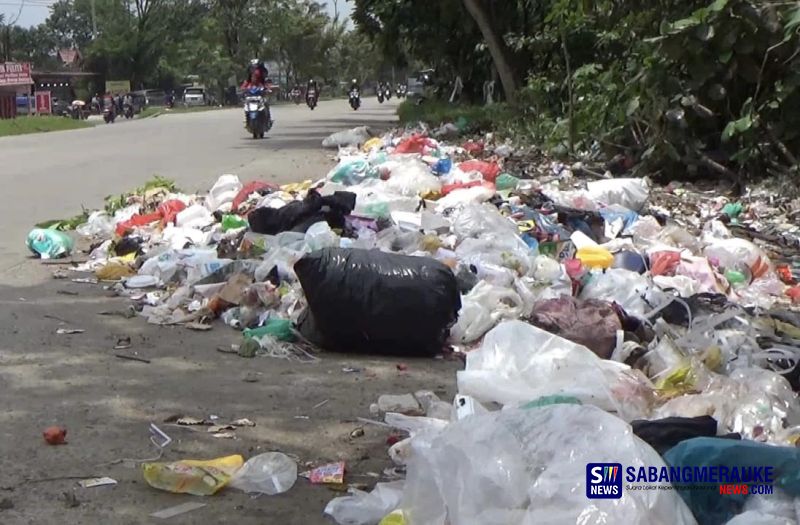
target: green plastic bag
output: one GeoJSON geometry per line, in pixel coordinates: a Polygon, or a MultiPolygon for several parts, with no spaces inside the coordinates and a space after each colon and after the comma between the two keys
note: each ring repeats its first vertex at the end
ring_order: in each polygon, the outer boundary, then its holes
{"type": "Polygon", "coordinates": [[[292,328],[292,323],[290,320],[276,318],[272,319],[268,319],[264,326],[251,329],[245,329],[243,333],[246,339],[259,338],[266,336],[270,336],[279,341],[286,342],[291,342],[295,341],[296,337],[292,328]]]}
{"type": "Polygon", "coordinates": [[[237,215],[229,214],[225,214],[222,219],[222,230],[225,231],[242,228],[248,226],[248,222],[243,218],[237,215]]]}
{"type": "Polygon", "coordinates": [[[507,173],[501,173],[497,178],[495,182],[496,188],[499,191],[516,189],[518,185],[520,180],[516,177],[507,173]]]}
{"type": "Polygon", "coordinates": [[[43,259],[51,259],[63,257],[71,253],[73,249],[73,240],[66,234],[60,231],[49,229],[43,229],[35,228],[28,234],[27,241],[27,246],[33,253],[37,254],[43,259]]]}

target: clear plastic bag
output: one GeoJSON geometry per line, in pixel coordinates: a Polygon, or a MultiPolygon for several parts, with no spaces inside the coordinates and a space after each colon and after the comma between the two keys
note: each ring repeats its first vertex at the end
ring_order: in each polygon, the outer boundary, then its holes
{"type": "Polygon", "coordinates": [[[607,205],[619,205],[634,211],[639,211],[647,202],[649,195],[649,189],[646,179],[626,178],[618,178],[616,179],[608,179],[589,182],[587,185],[588,197],[597,202],[607,205]]]}
{"type": "Polygon", "coordinates": [[[390,175],[385,187],[391,192],[396,194],[411,197],[431,192],[435,192],[441,190],[441,183],[437,177],[432,174],[428,166],[420,160],[415,158],[411,158],[400,161],[390,161],[380,166],[380,169],[389,169],[390,175]]]}
{"type": "Polygon", "coordinates": [[[230,486],[251,493],[261,493],[269,495],[281,494],[291,489],[297,478],[297,464],[290,458],[284,454],[277,452],[267,452],[249,459],[244,464],[234,475],[230,481],[230,486]]]}
{"type": "Polygon", "coordinates": [[[309,249],[312,251],[324,248],[339,246],[339,238],[331,229],[327,222],[318,222],[309,227],[305,234],[305,242],[309,249]]]}
{"type": "Polygon", "coordinates": [[[523,313],[524,305],[523,300],[516,291],[506,287],[494,285],[482,280],[467,295],[462,298],[462,305],[457,323],[451,328],[450,340],[459,343],[471,343],[481,338],[489,330],[502,319],[516,319],[523,313]]]}
{"type": "Polygon", "coordinates": [[[592,274],[590,281],[585,285],[580,295],[580,299],[598,299],[619,304],[629,314],[642,317],[649,308],[642,298],[650,286],[646,277],[635,272],[619,268],[611,268],[602,273],[592,274]]]}
{"type": "Polygon", "coordinates": [[[674,491],[624,491],[620,499],[586,499],[586,463],[612,462],[635,467],[662,467],[665,463],[652,448],[635,436],[625,422],[595,407],[569,404],[556,404],[527,410],[513,409],[468,417],[452,424],[439,433],[417,435],[411,440],[412,452],[407,470],[408,474],[401,506],[409,525],[475,524],[486,525],[559,525],[571,523],[585,525],[623,524],[630,525],[691,525],[696,523],[688,508],[674,491]]]}
{"type": "Polygon", "coordinates": [[[350,495],[336,498],[330,501],[325,508],[324,513],[332,518],[338,525],[376,525],[387,515],[397,508],[401,500],[404,483],[402,480],[388,483],[378,483],[370,493],[354,489],[350,489],[350,495]]]}
{"type": "Polygon", "coordinates": [[[459,393],[470,396],[483,403],[518,404],[549,395],[561,395],[572,396],[582,401],[617,413],[626,420],[642,417],[647,413],[652,402],[653,390],[648,380],[625,364],[601,359],[589,349],[521,321],[504,321],[487,334],[480,348],[467,354],[466,369],[457,373],[459,393]]]}
{"type": "Polygon", "coordinates": [[[87,220],[87,222],[76,227],[77,233],[85,237],[109,238],[114,234],[115,222],[104,210],[100,210],[91,213],[87,220]]]}
{"type": "Polygon", "coordinates": [[[205,203],[206,207],[212,212],[217,211],[227,212],[231,210],[231,206],[234,199],[243,187],[239,179],[236,175],[226,174],[219,177],[208,193],[205,203]]]}

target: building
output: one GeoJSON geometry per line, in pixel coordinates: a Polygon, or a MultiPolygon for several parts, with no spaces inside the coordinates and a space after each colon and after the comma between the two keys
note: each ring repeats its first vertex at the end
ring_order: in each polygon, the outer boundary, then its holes
{"type": "Polygon", "coordinates": [[[0,63],[0,118],[4,119],[17,117],[17,106],[16,101],[17,95],[26,95],[30,93],[33,82],[31,65],[27,63],[4,62],[6,63],[0,63]]]}

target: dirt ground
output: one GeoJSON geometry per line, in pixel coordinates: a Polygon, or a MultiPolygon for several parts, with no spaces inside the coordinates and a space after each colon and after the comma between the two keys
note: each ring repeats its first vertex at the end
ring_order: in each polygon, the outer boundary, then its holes
{"type": "Polygon", "coordinates": [[[246,458],[273,449],[298,457],[300,464],[346,460],[348,482],[372,485],[391,463],[386,453],[388,429],[357,422],[356,417],[370,417],[369,406],[382,393],[402,393],[431,388],[445,398],[453,398],[455,361],[382,359],[322,353],[315,363],[298,363],[267,357],[245,358],[217,351],[239,341],[239,333],[219,323],[211,332],[194,332],[185,328],[149,326],[143,319],[99,314],[110,311],[124,311],[130,303],[95,285],[54,280],[37,287],[0,289],[0,341],[0,382],[3,391],[0,418],[0,501],[6,501],[0,519],[3,525],[192,523],[281,524],[328,524],[321,511],[336,492],[301,478],[287,494],[252,498],[230,487],[211,497],[169,494],[147,486],[139,469],[122,459],[152,458],[157,451],[149,441],[148,424],[155,423],[173,439],[162,459],[209,458],[239,453],[246,458]],[[214,438],[204,427],[179,426],[162,422],[176,413],[205,419],[214,414],[220,422],[249,417],[257,426],[235,430],[235,439],[214,438]],[[207,507],[166,520],[148,517],[153,512],[189,501],[208,503],[207,507]],[[68,431],[68,445],[50,447],[42,440],[42,430],[50,425],[64,425],[68,431]],[[118,359],[113,348],[120,337],[131,337],[132,352],[151,363],[118,359]],[[112,476],[118,485],[84,489],[77,485],[78,478],[112,476]],[[84,334],[56,335],[57,328],[81,328],[84,334]],[[75,496],[77,507],[68,506],[64,493],[75,496]],[[363,426],[364,436],[351,438],[352,430],[363,426]],[[397,363],[407,363],[408,371],[398,371],[397,363]],[[359,368],[359,372],[344,372],[346,367],[359,368]]]}

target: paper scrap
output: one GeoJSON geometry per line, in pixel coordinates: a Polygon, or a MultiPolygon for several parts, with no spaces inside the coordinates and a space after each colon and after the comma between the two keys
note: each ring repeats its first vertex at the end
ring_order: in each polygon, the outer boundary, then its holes
{"type": "Polygon", "coordinates": [[[79,485],[84,488],[91,488],[100,486],[111,485],[115,485],[118,483],[115,479],[108,477],[101,477],[99,478],[92,478],[86,479],[79,481],[79,485]]]}
{"type": "Polygon", "coordinates": [[[208,506],[206,503],[192,502],[188,502],[182,504],[164,509],[150,514],[151,517],[162,519],[166,519],[208,506]]]}

